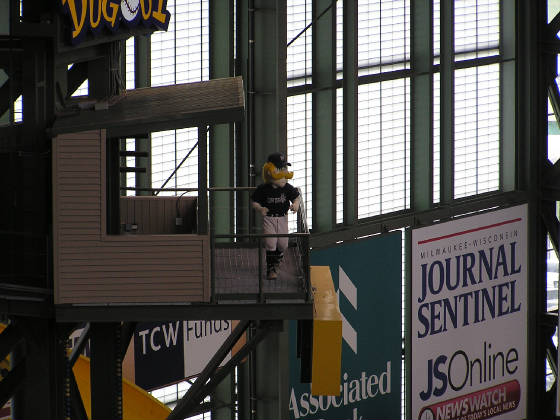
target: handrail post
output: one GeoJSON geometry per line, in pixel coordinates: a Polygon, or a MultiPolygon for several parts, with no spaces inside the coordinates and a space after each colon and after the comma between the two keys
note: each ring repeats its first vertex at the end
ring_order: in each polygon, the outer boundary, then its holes
{"type": "Polygon", "coordinates": [[[262,239],[260,236],[258,239],[258,245],[257,249],[258,255],[258,282],[259,288],[258,292],[259,296],[259,301],[261,304],[264,300],[262,286],[263,281],[262,280],[263,275],[262,258],[261,245],[262,239]]]}

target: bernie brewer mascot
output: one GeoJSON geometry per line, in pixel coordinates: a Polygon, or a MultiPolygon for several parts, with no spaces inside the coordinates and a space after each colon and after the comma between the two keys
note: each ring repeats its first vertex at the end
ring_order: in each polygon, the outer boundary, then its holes
{"type": "MultiPolygon", "coordinates": [[[[299,207],[300,197],[298,190],[286,181],[293,177],[293,172],[289,172],[286,167],[292,165],[286,161],[285,156],[281,153],[274,153],[268,156],[267,162],[263,165],[262,174],[264,183],[258,186],[252,195],[253,207],[263,215],[263,234],[288,234],[288,209],[297,212],[299,207]]],[[[267,272],[267,278],[272,280],[277,278],[280,264],[283,258],[283,254],[288,246],[288,237],[265,237],[267,272]]]]}

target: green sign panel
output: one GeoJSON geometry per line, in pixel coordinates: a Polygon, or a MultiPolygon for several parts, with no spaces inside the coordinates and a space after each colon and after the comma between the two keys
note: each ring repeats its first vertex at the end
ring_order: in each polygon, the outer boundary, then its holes
{"type": "Polygon", "coordinates": [[[401,309],[402,257],[401,233],[397,232],[338,245],[330,248],[311,251],[311,265],[330,266],[343,320],[342,361],[340,384],[340,396],[316,396],[310,394],[310,384],[300,384],[300,362],[297,356],[297,329],[295,320],[290,329],[290,388],[289,411],[292,419],[367,419],[375,418],[396,419],[401,418],[401,309]]]}

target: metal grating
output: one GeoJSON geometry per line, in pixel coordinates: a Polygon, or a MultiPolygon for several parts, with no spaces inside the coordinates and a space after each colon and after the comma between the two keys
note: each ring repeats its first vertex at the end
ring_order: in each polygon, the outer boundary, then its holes
{"type": "MultiPolygon", "coordinates": [[[[156,32],[151,37],[151,80],[152,86],[170,85],[179,83],[200,81],[209,79],[209,0],[168,0],[167,8],[172,15],[167,32],[156,32]]],[[[182,160],[197,141],[197,129],[185,129],[152,133],[152,187],[159,188],[182,160]]],[[[198,186],[198,152],[196,148],[170,181],[167,187],[180,188],[192,188],[198,186]]]]}
{"type": "Polygon", "coordinates": [[[293,42],[287,48],[287,57],[286,62],[288,87],[298,85],[304,84],[311,81],[312,65],[312,34],[313,26],[310,27],[295,40],[294,39],[312,20],[312,0],[307,0],[303,1],[299,0],[287,0],[287,43],[293,42]]]}
{"type": "Polygon", "coordinates": [[[344,2],[344,0],[336,1],[336,59],[337,79],[342,80],[343,78],[343,42],[344,38],[343,25],[344,2]]]}
{"type": "Polygon", "coordinates": [[[410,0],[358,0],[358,59],[359,75],[377,74],[382,72],[406,69],[410,67],[410,0]]]}
{"type": "Polygon", "coordinates": [[[439,203],[441,199],[441,195],[440,175],[441,171],[440,166],[441,166],[440,157],[440,73],[434,73],[433,76],[433,140],[433,203],[439,203]]]}
{"type": "Polygon", "coordinates": [[[455,141],[455,186],[454,197],[458,198],[491,191],[498,190],[499,186],[500,110],[500,64],[491,65],[455,70],[455,96],[454,117],[455,127],[454,133],[455,141]]]}
{"type": "MultiPolygon", "coordinates": [[[[305,205],[307,216],[307,223],[310,229],[312,226],[312,127],[311,123],[312,113],[312,93],[301,95],[287,97],[287,153],[288,161],[292,164],[291,168],[294,172],[294,178],[289,182],[296,187],[299,187],[305,200],[305,205]]],[[[297,231],[295,218],[291,218],[289,222],[289,231],[293,232],[297,231]]]]}
{"type": "Polygon", "coordinates": [[[456,60],[462,60],[470,58],[481,58],[499,54],[500,12],[500,0],[456,0],[454,4],[455,36],[455,46],[456,60]]]}
{"type": "Polygon", "coordinates": [[[127,90],[136,88],[135,87],[135,42],[134,37],[131,37],[126,40],[125,47],[125,69],[126,88],[127,90]]]}
{"type": "MultiPolygon", "coordinates": [[[[259,293],[259,256],[257,247],[245,247],[238,245],[234,247],[218,247],[214,249],[214,269],[215,287],[214,292],[218,299],[255,299],[259,293]]],[[[270,297],[275,296],[285,298],[291,297],[305,299],[305,293],[303,281],[303,272],[301,264],[301,257],[296,247],[291,246],[285,251],[284,260],[280,266],[280,270],[277,280],[266,280],[266,258],[264,249],[260,248],[262,291],[270,297]]]]}
{"type": "Polygon", "coordinates": [[[343,189],[344,177],[344,165],[343,160],[344,156],[343,145],[343,120],[344,116],[343,111],[343,89],[337,89],[336,110],[336,223],[343,223],[344,219],[344,193],[343,189]]]}
{"type": "Polygon", "coordinates": [[[410,112],[409,108],[410,96],[409,78],[395,80],[359,86],[358,115],[358,217],[363,218],[405,209],[410,207],[410,112]]]}

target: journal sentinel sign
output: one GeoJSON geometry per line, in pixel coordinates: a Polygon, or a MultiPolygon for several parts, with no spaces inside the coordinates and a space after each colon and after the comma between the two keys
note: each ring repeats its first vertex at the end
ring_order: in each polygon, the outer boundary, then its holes
{"type": "Polygon", "coordinates": [[[527,265],[527,206],[523,205],[415,230],[412,233],[412,367],[412,414],[413,418],[445,420],[515,419],[525,418],[526,355],[527,265]]]}
{"type": "Polygon", "coordinates": [[[300,365],[296,355],[296,327],[294,322],[291,329],[290,379],[291,383],[289,403],[289,411],[292,419],[369,419],[373,418],[400,419],[401,363],[401,233],[398,232],[343,244],[323,250],[312,250],[311,265],[330,266],[342,316],[343,324],[342,362],[340,384],[340,396],[315,396],[310,393],[310,384],[299,383],[300,365]]]}

